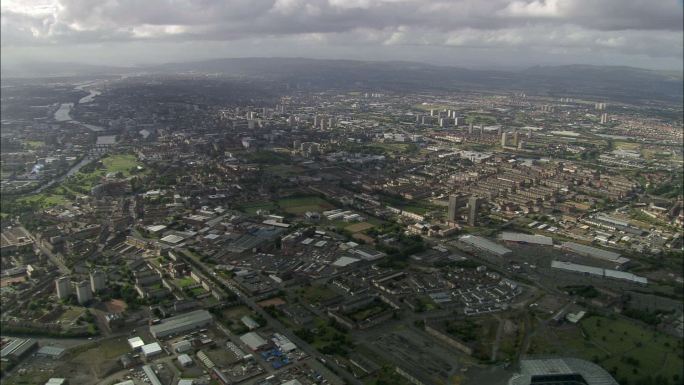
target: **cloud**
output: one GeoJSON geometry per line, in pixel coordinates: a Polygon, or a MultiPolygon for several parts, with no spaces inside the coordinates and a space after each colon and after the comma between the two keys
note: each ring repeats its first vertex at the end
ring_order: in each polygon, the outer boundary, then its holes
{"type": "Polygon", "coordinates": [[[28,3],[21,0],[2,0],[2,49],[87,44],[117,44],[135,42],[195,42],[203,44],[210,42],[242,42],[260,40],[276,40],[295,45],[298,40],[323,44],[395,47],[423,45],[452,50],[459,47],[490,49],[499,48],[533,50],[551,49],[568,52],[598,52],[602,50],[619,54],[659,57],[682,56],[682,3],[677,0],[422,0],[108,0],[94,2],[90,0],[38,0],[28,3]]]}

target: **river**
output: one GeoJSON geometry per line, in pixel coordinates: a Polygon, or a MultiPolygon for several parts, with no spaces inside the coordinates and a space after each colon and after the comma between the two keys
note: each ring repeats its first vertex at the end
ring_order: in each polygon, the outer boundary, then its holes
{"type": "Polygon", "coordinates": [[[95,158],[91,157],[90,155],[86,155],[83,159],[70,168],[66,173],[37,188],[36,190],[32,191],[32,194],[36,194],[40,193],[45,190],[54,185],[61,182],[68,177],[76,173],[84,166],[92,162],[95,158]]]}
{"type": "MultiPolygon", "coordinates": [[[[59,108],[54,114],[54,119],[58,122],[69,122],[80,125],[94,132],[100,132],[106,130],[102,127],[77,121],[72,119],[70,113],[74,106],[74,103],[62,103],[59,108]]],[[[78,104],[84,104],[92,102],[94,98],[101,94],[99,90],[88,90],[89,94],[79,99],[78,104]]],[[[75,89],[84,91],[84,87],[94,84],[92,83],[80,85],[75,87],[75,89]]]]}

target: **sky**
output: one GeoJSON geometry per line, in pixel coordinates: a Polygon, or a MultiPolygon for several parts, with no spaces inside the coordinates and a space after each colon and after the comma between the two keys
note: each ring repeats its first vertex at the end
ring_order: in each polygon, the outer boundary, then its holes
{"type": "Polygon", "coordinates": [[[628,66],[683,71],[683,0],[1,0],[1,34],[2,66],[10,66],[28,62],[71,62],[125,66],[191,61],[227,57],[298,57],[369,60],[402,60],[471,68],[521,68],[537,65],[588,64],[628,66]]]}

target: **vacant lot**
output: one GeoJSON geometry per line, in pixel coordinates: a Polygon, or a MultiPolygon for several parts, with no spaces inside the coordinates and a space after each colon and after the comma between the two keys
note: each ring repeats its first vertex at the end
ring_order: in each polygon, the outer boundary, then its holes
{"type": "Polygon", "coordinates": [[[361,232],[369,229],[373,227],[374,227],[374,225],[367,222],[359,222],[361,223],[356,223],[345,227],[345,230],[349,231],[353,233],[361,232]]]}

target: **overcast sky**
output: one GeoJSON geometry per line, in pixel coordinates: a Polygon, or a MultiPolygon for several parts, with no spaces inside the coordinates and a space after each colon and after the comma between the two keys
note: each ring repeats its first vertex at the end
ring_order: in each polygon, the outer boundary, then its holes
{"type": "Polygon", "coordinates": [[[289,56],[378,60],[407,60],[466,67],[496,68],[551,64],[610,64],[682,71],[683,47],[682,0],[194,0],[2,0],[2,65],[28,61],[60,61],[118,65],[134,65],[224,57],[289,56]]]}

